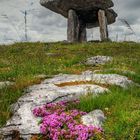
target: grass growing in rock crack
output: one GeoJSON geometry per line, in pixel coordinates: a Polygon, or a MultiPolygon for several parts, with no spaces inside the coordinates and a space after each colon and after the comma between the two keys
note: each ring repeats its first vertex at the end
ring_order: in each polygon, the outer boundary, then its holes
{"type": "MultiPolygon", "coordinates": [[[[77,44],[55,43],[18,43],[11,45],[6,46],[2,45],[0,47],[0,81],[10,81],[15,82],[15,85],[6,88],[0,89],[0,126],[4,125],[7,119],[11,116],[10,109],[10,105],[16,102],[19,97],[23,94],[23,90],[30,85],[42,82],[40,81],[43,79],[35,76],[42,74],[46,74],[48,77],[57,74],[62,73],[66,73],[79,74],[86,70],[100,70],[104,73],[116,73],[128,76],[128,78],[140,84],[140,43],[107,43],[93,43],[77,44]],[[92,67],[84,65],[84,61],[89,57],[97,55],[108,55],[113,57],[113,61],[102,66],[102,65],[92,67]],[[121,70],[129,71],[130,72],[125,73],[121,70]],[[136,73],[131,73],[130,71],[133,71],[136,73]]],[[[131,87],[126,90],[116,87],[110,87],[111,93],[106,94],[98,97],[99,98],[91,98],[90,96],[83,99],[81,97],[81,104],[77,107],[85,111],[90,111],[94,109],[103,109],[107,117],[107,119],[104,125],[105,133],[104,135],[105,139],[140,139],[140,102],[140,87],[131,87]]]]}

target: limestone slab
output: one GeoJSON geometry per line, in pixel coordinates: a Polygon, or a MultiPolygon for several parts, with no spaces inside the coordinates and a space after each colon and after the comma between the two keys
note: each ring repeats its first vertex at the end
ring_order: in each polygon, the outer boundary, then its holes
{"type": "MultiPolygon", "coordinates": [[[[42,83],[37,85],[31,86],[25,91],[27,91],[17,102],[17,103],[12,106],[12,110],[14,114],[12,118],[8,121],[4,128],[0,130],[0,133],[6,138],[8,138],[4,140],[9,140],[10,137],[12,137],[13,132],[18,131],[23,139],[27,139],[28,140],[32,134],[40,134],[38,122],[39,120],[33,116],[32,112],[33,108],[37,106],[41,106],[44,104],[52,102],[56,102],[62,100],[71,100],[76,99],[90,92],[93,96],[96,96],[109,91],[107,88],[100,86],[102,85],[98,85],[87,83],[86,82],[87,81],[94,81],[98,83],[108,84],[121,86],[122,87],[126,87],[132,83],[132,81],[128,80],[128,78],[124,76],[113,74],[94,74],[94,73],[90,71],[85,71],[87,72],[84,72],[80,75],[75,75],[61,74],[57,75],[52,78],[44,80],[42,83]],[[64,86],[60,87],[56,85],[59,84],[69,82],[73,82],[76,81],[85,81],[85,82],[85,84],[80,84],[68,86],[64,86]]],[[[88,119],[92,121],[97,125],[101,125],[100,121],[102,121],[104,117],[103,118],[103,114],[99,111],[95,112],[90,115],[95,117],[93,118],[88,119]]],[[[88,121],[84,121],[86,122],[84,123],[88,125],[88,121]]],[[[84,120],[87,120],[85,116],[84,120]]]]}

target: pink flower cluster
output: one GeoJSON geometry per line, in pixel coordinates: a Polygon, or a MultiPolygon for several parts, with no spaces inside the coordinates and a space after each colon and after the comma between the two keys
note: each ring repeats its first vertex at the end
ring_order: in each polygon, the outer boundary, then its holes
{"type": "Polygon", "coordinates": [[[42,119],[40,126],[40,131],[43,135],[47,136],[48,139],[55,140],[62,140],[60,139],[67,140],[87,140],[93,137],[95,133],[99,133],[102,131],[101,128],[99,128],[92,126],[88,126],[81,124],[81,116],[86,114],[88,113],[77,110],[68,110],[67,106],[71,104],[76,104],[80,101],[74,100],[76,101],[69,102],[65,101],[61,101],[57,103],[50,103],[45,105],[41,107],[35,108],[33,111],[34,116],[39,117],[43,118],[42,119]]]}

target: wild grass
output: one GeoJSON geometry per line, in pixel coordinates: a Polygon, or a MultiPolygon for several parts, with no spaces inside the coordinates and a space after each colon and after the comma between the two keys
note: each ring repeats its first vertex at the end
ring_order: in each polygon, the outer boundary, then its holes
{"type": "MultiPolygon", "coordinates": [[[[93,43],[77,44],[55,43],[41,43],[18,43],[11,45],[6,46],[0,45],[0,81],[4,81],[8,80],[16,83],[13,86],[0,89],[0,126],[4,125],[7,119],[12,115],[10,112],[10,105],[16,102],[19,97],[22,96],[24,89],[30,85],[37,83],[40,83],[42,79],[36,76],[41,74],[45,74],[49,77],[61,73],[66,73],[79,74],[86,70],[100,70],[104,73],[116,73],[128,76],[128,78],[140,84],[140,43],[126,43],[128,42],[120,43],[108,43],[110,42],[102,43],[93,43]],[[105,65],[94,66],[94,67],[84,65],[85,59],[96,55],[108,55],[113,57],[113,61],[105,65]],[[123,71],[125,70],[130,72],[124,73],[123,71]],[[136,72],[132,74],[130,71],[136,72]]],[[[130,87],[125,90],[121,88],[117,87],[110,87],[111,92],[95,98],[88,96],[85,98],[81,98],[80,106],[74,107],[88,112],[94,109],[101,109],[105,112],[107,119],[104,124],[104,139],[109,140],[127,140],[140,139],[140,88],[136,86],[137,87],[130,87]]]]}
{"type": "Polygon", "coordinates": [[[106,119],[103,127],[104,129],[104,134],[103,138],[107,140],[109,139],[113,139],[117,140],[121,139],[123,140],[128,139],[132,139],[132,140],[140,138],[140,132],[139,134],[140,126],[140,88],[134,87],[130,87],[129,89],[125,90],[118,87],[112,87],[110,88],[111,92],[107,93],[103,94],[105,95],[98,96],[96,97],[90,94],[87,96],[81,97],[79,105],[73,106],[70,108],[75,108],[80,109],[80,110],[89,112],[95,110],[95,109],[99,109],[103,110],[103,111],[107,117],[107,119],[106,119]]]}

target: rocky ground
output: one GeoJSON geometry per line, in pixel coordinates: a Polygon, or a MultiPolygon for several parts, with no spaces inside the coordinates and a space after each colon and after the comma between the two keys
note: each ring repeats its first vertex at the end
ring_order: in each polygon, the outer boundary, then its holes
{"type": "MultiPolygon", "coordinates": [[[[130,80],[127,77],[116,74],[97,74],[91,71],[86,71],[81,74],[77,75],[67,74],[60,74],[53,77],[45,80],[41,83],[36,85],[30,86],[30,87],[26,89],[26,91],[23,96],[18,99],[17,103],[16,103],[11,106],[11,109],[14,114],[12,118],[8,120],[6,125],[1,129],[1,133],[3,136],[4,140],[8,140],[13,138],[14,136],[15,131],[20,133],[20,137],[24,138],[29,140],[32,134],[40,134],[40,132],[38,122],[38,118],[34,117],[32,111],[35,107],[43,105],[47,103],[49,103],[67,100],[72,100],[79,99],[82,95],[91,94],[94,96],[98,96],[106,92],[110,92],[108,88],[108,85],[114,85],[119,86],[123,88],[126,88],[134,83],[130,80]]],[[[82,117],[83,124],[87,125],[91,125],[91,124],[95,126],[101,127],[103,122],[105,119],[104,113],[100,110],[95,110],[82,117]]],[[[104,64],[113,59],[113,58],[106,56],[95,56],[97,57],[88,58],[86,62],[89,65],[93,65],[104,64]]],[[[8,82],[4,82],[9,83],[4,85],[2,83],[1,86],[7,86],[12,85],[8,82]]]]}

